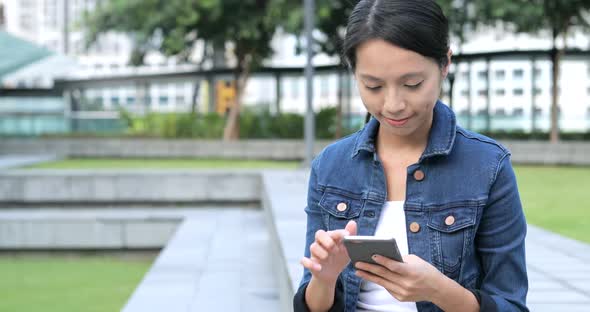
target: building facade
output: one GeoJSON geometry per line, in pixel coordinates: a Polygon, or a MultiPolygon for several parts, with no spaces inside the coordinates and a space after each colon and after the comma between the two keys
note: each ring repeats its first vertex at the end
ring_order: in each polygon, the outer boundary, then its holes
{"type": "MultiPolygon", "coordinates": [[[[488,105],[491,118],[491,129],[547,130],[549,126],[552,69],[550,61],[544,57],[533,61],[529,58],[493,58],[488,61],[482,60],[452,65],[455,78],[453,92],[453,107],[463,124],[477,130],[484,129],[488,105]]],[[[84,47],[84,33],[73,26],[80,22],[85,11],[91,11],[104,0],[4,0],[5,12],[5,29],[11,33],[46,47],[56,52],[72,56],[78,63],[75,69],[68,74],[69,78],[79,79],[148,73],[152,74],[196,70],[196,65],[179,64],[172,58],[166,58],[157,52],[147,56],[146,65],[138,68],[127,66],[132,46],[126,35],[111,33],[105,35],[89,48],[84,47]]],[[[562,61],[559,100],[563,130],[584,131],[590,128],[590,60],[582,57],[567,57],[562,61]]],[[[455,54],[465,54],[497,51],[548,50],[552,47],[549,34],[541,32],[537,35],[511,34],[499,28],[488,28],[471,35],[462,46],[451,45],[455,54]]],[[[316,75],[314,82],[314,106],[316,110],[335,105],[339,102],[339,91],[345,97],[350,94],[343,111],[352,118],[360,118],[365,112],[352,75],[346,74],[344,86],[351,86],[346,90],[339,90],[339,77],[336,72],[316,75]]],[[[194,95],[196,80],[167,81],[148,85],[146,101],[150,111],[185,111],[189,109],[194,95]]],[[[88,102],[108,110],[123,107],[133,108],[138,105],[138,87],[131,84],[116,87],[85,89],[84,96],[88,102]]],[[[303,75],[281,76],[280,87],[279,111],[302,113],[305,109],[305,80],[303,75]]],[[[249,81],[244,98],[245,105],[266,105],[272,110],[276,110],[277,85],[273,77],[254,76],[249,81]]],[[[295,53],[295,37],[279,32],[272,42],[276,54],[264,64],[271,67],[304,67],[306,57],[295,53]]],[[[568,48],[590,49],[590,40],[585,33],[573,31],[566,41],[568,48]]],[[[338,58],[319,54],[314,60],[315,65],[338,64],[338,58]]],[[[202,82],[198,102],[207,102],[206,82],[202,82]]],[[[450,101],[448,82],[444,88],[443,100],[450,101]]],[[[208,110],[208,105],[199,105],[200,110],[208,110]]],[[[223,80],[231,77],[218,77],[223,80]]]]}

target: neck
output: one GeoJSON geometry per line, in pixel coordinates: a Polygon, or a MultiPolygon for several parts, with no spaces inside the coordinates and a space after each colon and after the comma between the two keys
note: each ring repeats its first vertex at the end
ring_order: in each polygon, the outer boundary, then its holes
{"type": "Polygon", "coordinates": [[[401,136],[394,134],[388,130],[386,126],[380,126],[378,131],[377,144],[377,151],[387,154],[394,153],[398,154],[400,153],[422,153],[425,149],[427,145],[430,131],[432,124],[432,118],[430,121],[410,135],[406,136],[401,136]]]}

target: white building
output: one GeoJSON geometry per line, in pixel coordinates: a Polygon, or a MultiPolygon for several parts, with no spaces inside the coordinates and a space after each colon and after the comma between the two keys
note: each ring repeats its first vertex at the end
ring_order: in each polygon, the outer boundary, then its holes
{"type": "MultiPolygon", "coordinates": [[[[130,42],[125,35],[111,33],[104,36],[90,49],[85,49],[83,33],[72,26],[66,37],[64,29],[64,3],[68,3],[68,20],[73,23],[79,22],[84,11],[93,9],[101,0],[4,0],[7,31],[61,53],[65,52],[77,60],[78,66],[68,76],[74,78],[86,78],[126,74],[176,72],[195,69],[194,65],[179,65],[172,59],[167,59],[157,53],[149,54],[144,67],[134,68],[127,66],[131,49],[130,42]]],[[[530,131],[532,111],[537,111],[536,128],[548,129],[551,98],[551,65],[548,59],[538,59],[534,65],[527,59],[491,59],[488,70],[485,60],[475,61],[470,64],[462,63],[452,68],[456,75],[453,98],[454,109],[460,115],[470,109],[473,119],[472,127],[480,130],[483,112],[486,108],[486,81],[490,81],[490,112],[492,116],[492,128],[517,128],[530,131]],[[533,70],[535,74],[535,87],[531,86],[533,70]],[[534,95],[536,109],[531,108],[534,95]]],[[[560,83],[561,89],[559,101],[563,120],[561,127],[565,130],[587,130],[590,125],[590,60],[567,58],[563,61],[560,83]]],[[[471,36],[463,46],[451,45],[456,54],[463,54],[498,51],[551,49],[550,35],[544,33],[534,36],[521,34],[517,35],[508,34],[499,29],[484,29],[471,36]]],[[[193,95],[193,81],[171,81],[150,85],[148,93],[150,109],[158,111],[179,111],[188,109],[193,95]]],[[[120,106],[132,106],[137,103],[137,91],[133,85],[122,85],[116,88],[86,90],[86,96],[108,109],[120,106]]],[[[281,110],[285,112],[303,112],[305,108],[305,80],[302,75],[292,76],[283,76],[281,80],[281,110]]],[[[295,39],[291,36],[279,33],[273,40],[272,44],[276,53],[265,65],[275,67],[296,67],[305,65],[305,55],[295,55],[295,39]]],[[[274,108],[276,85],[272,77],[259,77],[250,79],[244,98],[246,104],[263,104],[274,108]]],[[[315,95],[314,105],[316,109],[337,104],[338,99],[338,78],[335,74],[317,75],[314,84],[315,95]]],[[[352,77],[348,75],[352,97],[351,104],[344,112],[361,117],[365,111],[352,77]]],[[[568,47],[588,50],[590,46],[589,36],[579,32],[574,32],[567,40],[568,47]]],[[[337,58],[318,54],[313,61],[315,65],[337,64],[337,58]]],[[[206,92],[201,91],[201,102],[205,102],[206,92]]],[[[460,123],[466,123],[468,119],[460,118],[460,123]]]]}

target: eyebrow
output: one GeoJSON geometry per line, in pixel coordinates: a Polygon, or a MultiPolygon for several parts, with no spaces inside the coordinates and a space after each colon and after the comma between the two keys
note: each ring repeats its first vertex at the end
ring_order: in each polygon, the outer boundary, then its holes
{"type": "MultiPolygon", "coordinates": [[[[368,80],[374,82],[381,82],[384,80],[383,79],[367,74],[360,74],[360,77],[365,80],[368,80]]],[[[400,80],[411,78],[422,75],[422,72],[412,72],[404,74],[400,78],[400,80]]]]}

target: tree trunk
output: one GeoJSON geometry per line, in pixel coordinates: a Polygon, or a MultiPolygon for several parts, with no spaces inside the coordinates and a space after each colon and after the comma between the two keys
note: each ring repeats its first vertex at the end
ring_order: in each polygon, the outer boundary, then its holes
{"type": "Polygon", "coordinates": [[[239,126],[239,120],[243,95],[250,72],[250,59],[249,54],[238,58],[238,64],[234,73],[236,90],[235,104],[231,106],[224,129],[223,140],[226,141],[232,141],[239,140],[240,133],[239,126]]]}
{"type": "Polygon", "coordinates": [[[197,103],[199,98],[200,84],[200,80],[194,83],[193,92],[191,100],[191,115],[195,115],[197,111],[197,103]]]}

